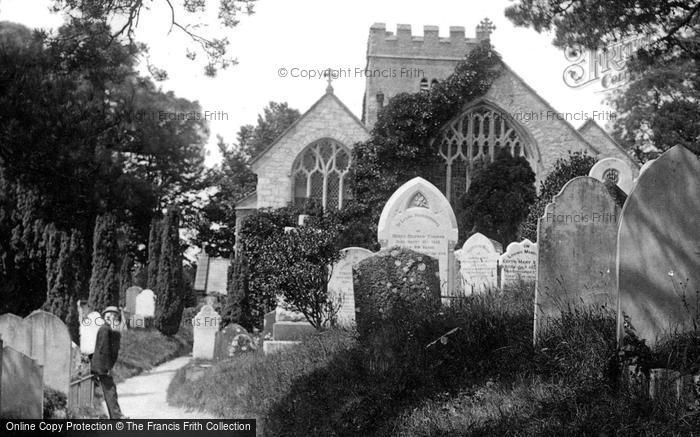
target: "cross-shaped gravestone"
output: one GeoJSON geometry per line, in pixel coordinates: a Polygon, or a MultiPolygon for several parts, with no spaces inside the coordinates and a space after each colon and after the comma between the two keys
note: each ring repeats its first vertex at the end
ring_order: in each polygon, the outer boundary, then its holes
{"type": "Polygon", "coordinates": [[[481,39],[489,39],[491,35],[496,28],[492,21],[488,18],[484,18],[479,24],[476,29],[477,31],[477,37],[481,39]]]}

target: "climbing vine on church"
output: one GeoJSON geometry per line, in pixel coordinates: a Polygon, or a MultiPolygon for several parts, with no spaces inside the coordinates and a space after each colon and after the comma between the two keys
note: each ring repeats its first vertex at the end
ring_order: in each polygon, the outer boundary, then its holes
{"type": "Polygon", "coordinates": [[[502,71],[502,63],[500,57],[487,42],[473,49],[455,69],[454,73],[428,90],[412,93],[403,93],[393,97],[380,113],[368,141],[358,144],[353,148],[352,180],[355,197],[365,209],[369,226],[376,226],[382,207],[393,191],[403,183],[416,176],[420,176],[432,181],[445,171],[444,163],[438,153],[437,145],[433,146],[430,141],[437,136],[442,126],[460,112],[465,104],[484,95],[502,71]]]}

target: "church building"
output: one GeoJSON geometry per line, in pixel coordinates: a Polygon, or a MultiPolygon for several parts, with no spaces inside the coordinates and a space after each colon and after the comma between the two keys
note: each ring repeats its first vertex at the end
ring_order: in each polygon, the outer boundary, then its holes
{"type": "MultiPolygon", "coordinates": [[[[348,173],[354,144],[367,140],[380,110],[394,96],[403,92],[412,93],[427,89],[449,76],[468,52],[489,37],[494,28],[490,20],[485,19],[476,28],[475,37],[466,37],[464,27],[449,27],[449,37],[440,37],[438,26],[424,26],[422,37],[413,35],[410,25],[398,25],[395,33],[388,31],[383,23],[371,25],[367,47],[367,70],[420,71],[421,75],[367,75],[361,120],[334,94],[330,83],[325,94],[267,148],[251,161],[252,170],[257,176],[257,190],[237,203],[237,227],[243,218],[259,208],[280,207],[308,198],[316,199],[325,208],[342,208],[352,194],[348,188],[348,173]]],[[[616,157],[626,161],[638,174],[638,165],[598,124],[590,120],[577,130],[566,120],[557,116],[558,112],[509,67],[505,65],[504,71],[483,97],[469,103],[444,126],[436,140],[444,163],[444,182],[438,187],[453,205],[467,189],[470,181],[469,168],[476,159],[493,159],[498,148],[508,148],[513,154],[525,157],[535,173],[537,185],[549,173],[557,159],[567,157],[569,152],[584,151],[597,158],[616,157]]]]}

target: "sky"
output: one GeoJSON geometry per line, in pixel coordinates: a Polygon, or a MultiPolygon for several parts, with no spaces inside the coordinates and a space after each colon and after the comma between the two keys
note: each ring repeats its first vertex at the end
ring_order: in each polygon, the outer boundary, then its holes
{"type": "MultiPolygon", "coordinates": [[[[228,37],[231,42],[229,49],[239,63],[220,72],[214,79],[203,75],[203,58],[191,62],[185,55],[192,42],[181,32],[170,28],[170,11],[164,0],[154,0],[150,9],[142,14],[135,39],[148,44],[151,64],[168,71],[168,79],[159,83],[164,91],[173,90],[176,95],[200,102],[202,110],[219,115],[210,124],[211,135],[207,148],[207,165],[215,165],[220,159],[216,145],[216,136],[221,135],[226,142],[233,143],[240,125],[256,123],[257,115],[270,101],[285,102],[304,113],[326,90],[325,79],[280,77],[280,69],[322,70],[328,68],[364,68],[369,27],[376,22],[386,23],[387,29],[394,32],[398,23],[412,25],[414,35],[422,35],[424,25],[440,26],[440,36],[448,37],[449,26],[465,26],[467,37],[474,37],[475,27],[486,16],[497,26],[490,40],[506,63],[559,112],[580,118],[587,114],[604,127],[609,124],[609,107],[604,102],[609,93],[598,80],[574,89],[564,82],[564,71],[572,62],[567,59],[563,50],[552,46],[552,35],[536,33],[533,29],[515,27],[504,15],[505,8],[514,2],[507,0],[433,0],[429,2],[408,0],[357,0],[346,2],[322,0],[257,0],[254,15],[241,17],[240,24],[231,30],[214,26],[202,33],[228,37]]],[[[54,29],[63,22],[63,16],[49,12],[50,0],[0,0],[0,20],[17,22],[32,28],[54,29]]],[[[365,79],[358,77],[337,79],[333,84],[335,94],[360,118],[365,79]]],[[[216,22],[208,18],[217,11],[212,9],[202,22],[216,22]]],[[[584,120],[570,120],[575,127],[581,126],[584,120]]],[[[188,21],[185,13],[181,11],[183,23],[188,21]]],[[[219,0],[208,0],[216,7],[219,0]]],[[[146,72],[145,61],[140,67],[146,72]]]]}

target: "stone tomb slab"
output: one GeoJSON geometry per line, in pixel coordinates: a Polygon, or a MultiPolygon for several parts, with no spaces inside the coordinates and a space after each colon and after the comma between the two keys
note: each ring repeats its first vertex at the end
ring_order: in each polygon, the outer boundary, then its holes
{"type": "Polygon", "coordinates": [[[466,295],[477,293],[496,288],[498,284],[498,263],[501,245],[480,233],[476,233],[466,240],[461,250],[457,252],[460,269],[462,283],[461,288],[466,295]]]}
{"type": "Polygon", "coordinates": [[[410,249],[437,259],[439,263],[441,294],[444,298],[454,297],[454,270],[455,266],[454,249],[458,239],[458,229],[455,215],[448,201],[438,188],[422,178],[416,177],[398,188],[384,206],[378,224],[378,239],[383,249],[397,246],[410,249]]]}
{"type": "Polygon", "coordinates": [[[538,255],[537,248],[537,244],[526,239],[521,242],[513,242],[508,245],[506,252],[501,255],[499,261],[501,268],[501,286],[503,287],[524,282],[535,282],[537,274],[537,259],[538,255]]]}
{"type": "Polygon", "coordinates": [[[193,358],[198,359],[213,360],[216,341],[216,334],[218,331],[221,318],[211,305],[204,305],[193,319],[193,358]]]}
{"type": "Polygon", "coordinates": [[[592,177],[584,176],[570,180],[545,208],[544,214],[538,221],[538,266],[536,283],[534,331],[536,337],[549,318],[557,316],[573,307],[594,305],[615,308],[617,301],[617,289],[615,279],[615,264],[618,226],[624,193],[611,183],[607,185],[592,177]]]}
{"type": "Polygon", "coordinates": [[[92,354],[94,351],[96,342],[97,334],[101,326],[104,322],[99,312],[93,311],[86,316],[81,322],[79,331],[80,335],[80,344],[81,352],[85,354],[92,354]]]}
{"type": "Polygon", "coordinates": [[[7,419],[11,418],[18,419],[43,419],[43,382],[44,378],[42,366],[35,360],[9,346],[4,346],[2,350],[2,364],[0,388],[0,417],[7,419]]]}
{"type": "Polygon", "coordinates": [[[340,303],[340,308],[337,315],[338,323],[345,326],[352,325],[355,321],[355,304],[353,286],[352,269],[354,265],[373,254],[370,250],[358,247],[350,247],[341,250],[342,258],[337,262],[333,268],[332,275],[328,284],[328,290],[332,295],[333,302],[340,303]]]}
{"type": "Polygon", "coordinates": [[[589,176],[594,178],[602,182],[608,180],[614,183],[627,195],[629,194],[634,184],[634,173],[632,168],[625,162],[619,158],[609,157],[599,161],[593,166],[589,172],[589,176]]]}
{"type": "Polygon", "coordinates": [[[617,281],[619,289],[618,339],[622,339],[622,324],[624,315],[628,316],[637,335],[652,346],[668,332],[692,330],[692,316],[698,313],[696,294],[700,286],[700,159],[683,146],[676,146],[667,151],[642,172],[622,211],[619,234],[617,260],[617,281]],[[683,303],[682,295],[686,295],[686,304],[683,303]]]}

